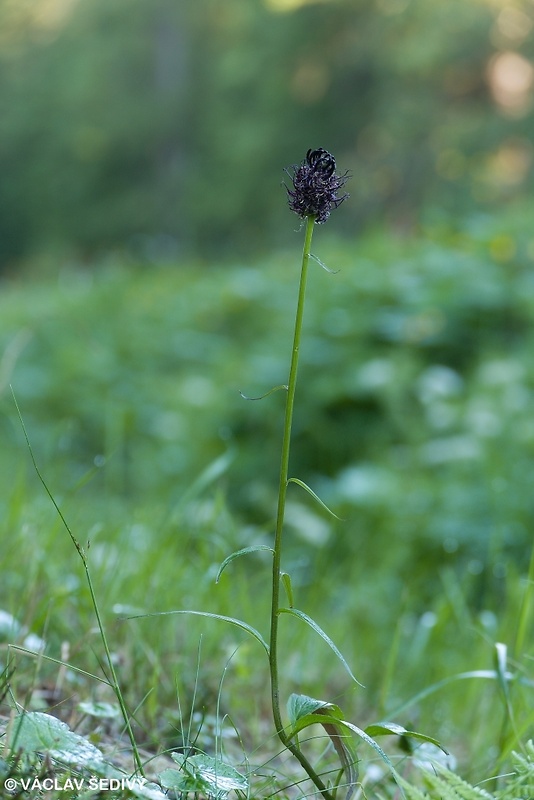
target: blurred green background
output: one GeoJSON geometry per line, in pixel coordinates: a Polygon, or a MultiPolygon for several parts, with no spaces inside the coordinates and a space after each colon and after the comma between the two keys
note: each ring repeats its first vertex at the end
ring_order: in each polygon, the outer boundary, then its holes
{"type": "Polygon", "coordinates": [[[309,147],[323,146],[335,153],[341,169],[352,171],[351,200],[336,216],[338,229],[353,233],[378,218],[410,231],[420,223],[455,220],[477,210],[499,207],[527,194],[532,180],[533,10],[526,0],[277,0],[113,0],[1,0],[0,15],[0,260],[4,267],[35,253],[66,251],[86,259],[113,247],[153,259],[187,253],[215,255],[262,252],[288,240],[288,226],[280,187],[284,166],[300,161],[309,147]]]}
{"type": "MultiPolygon", "coordinates": [[[[150,611],[192,607],[244,617],[266,632],[269,568],[260,556],[235,562],[215,589],[216,567],[233,549],[272,541],[284,393],[247,402],[286,381],[302,240],[285,200],[283,168],[301,160],[309,147],[325,146],[351,174],[349,199],[315,235],[313,251],[336,275],[312,264],[290,468],[344,518],[333,521],[298,487],[290,486],[284,566],[292,575],[298,604],[334,637],[368,691],[354,694],[330,652],[316,652],[308,632],[285,628],[285,689],[322,694],[325,682],[358,716],[386,716],[424,687],[462,671],[492,668],[495,641],[506,642],[516,667],[524,655],[532,672],[531,608],[525,600],[532,539],[534,240],[531,197],[534,70],[534,5],[520,0],[194,0],[0,0],[0,480],[1,606],[48,640],[48,653],[57,658],[64,639],[76,643],[73,659],[97,670],[88,641],[94,620],[78,562],[33,472],[9,387],[12,383],[40,466],[81,542],[91,541],[90,561],[106,618],[114,626],[116,605],[150,611]]],[[[199,627],[169,619],[139,628],[113,627],[113,647],[122,652],[131,707],[153,687],[143,711],[147,728],[164,729],[160,708],[175,705],[175,669],[192,691],[199,627]]],[[[496,686],[452,689],[411,707],[398,721],[459,743],[464,763],[474,770],[510,749],[496,686]]],[[[215,694],[225,660],[238,643],[236,705],[258,703],[260,718],[266,716],[265,673],[234,631],[208,629],[201,668],[202,697],[215,694]]],[[[516,734],[532,730],[532,702],[519,695],[516,734]]]]}

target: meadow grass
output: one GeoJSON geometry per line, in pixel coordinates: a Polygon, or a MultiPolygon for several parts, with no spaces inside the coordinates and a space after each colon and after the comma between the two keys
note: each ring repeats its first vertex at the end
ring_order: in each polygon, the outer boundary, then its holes
{"type": "MultiPolygon", "coordinates": [[[[106,675],[94,612],[76,552],[34,473],[8,385],[13,386],[39,468],[87,557],[125,701],[134,714],[136,740],[150,752],[184,746],[184,730],[210,749],[210,726],[201,717],[229,713],[249,753],[264,741],[271,755],[278,751],[265,724],[270,716],[264,653],[240,631],[203,618],[164,616],[130,619],[139,615],[189,608],[242,618],[268,636],[269,565],[261,552],[232,563],[215,586],[218,567],[230,552],[249,545],[271,545],[282,401],[277,393],[259,402],[245,402],[238,393],[257,397],[284,380],[295,286],[294,255],[282,254],[254,265],[139,265],[113,260],[92,269],[67,267],[55,278],[5,282],[0,303],[1,525],[2,569],[0,604],[24,629],[0,632],[0,663],[16,668],[4,701],[7,713],[15,701],[30,709],[49,709],[68,721],[79,720],[78,700],[113,701],[111,687],[80,672],[106,675]],[[45,654],[74,668],[8,648],[7,642],[23,646],[30,631],[46,642],[45,654]]],[[[532,607],[525,602],[531,554],[530,454],[533,447],[531,329],[534,296],[529,250],[518,235],[494,228],[456,240],[403,242],[370,233],[357,247],[326,238],[320,255],[338,275],[311,270],[295,425],[294,472],[313,487],[343,520],[329,518],[298,486],[289,490],[287,560],[298,601],[336,641],[365,689],[353,685],[328,649],[297,621],[281,619],[282,691],[327,696],[361,726],[379,716],[435,736],[455,755],[463,775],[474,781],[494,776],[532,732],[532,607]],[[512,261],[496,260],[492,242],[506,234],[517,244],[512,261]],[[507,646],[505,667],[497,642],[507,646]]],[[[388,750],[399,761],[407,755],[394,747],[388,750]]],[[[120,740],[120,726],[111,722],[109,730],[120,740]]]]}

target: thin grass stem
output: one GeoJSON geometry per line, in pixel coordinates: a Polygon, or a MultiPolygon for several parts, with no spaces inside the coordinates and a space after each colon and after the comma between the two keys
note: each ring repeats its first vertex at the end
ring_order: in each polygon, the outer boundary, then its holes
{"type": "Polygon", "coordinates": [[[60,519],[79,555],[83,565],[100,636],[102,641],[111,678],[109,682],[112,687],[118,702],[129,739],[131,744],[134,761],[139,774],[144,777],[144,772],[139,752],[132,729],[129,715],[114,666],[113,661],[95,592],[85,552],[73,533],[68,523],[47,484],[37,464],[31,443],[12,387],[10,387],[18,416],[33,465],[38,478],[52,503],[60,519]]]}

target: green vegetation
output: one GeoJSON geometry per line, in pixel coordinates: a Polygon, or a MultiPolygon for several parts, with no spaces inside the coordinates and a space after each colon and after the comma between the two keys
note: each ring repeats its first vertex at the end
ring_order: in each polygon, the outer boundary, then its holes
{"type": "Polygon", "coordinates": [[[90,0],[0,0],[0,269],[14,269],[21,260],[50,251],[83,259],[114,249],[157,260],[170,256],[259,255],[290,239],[279,191],[283,165],[294,163],[310,147],[326,146],[353,175],[350,203],[341,208],[336,225],[350,233],[379,219],[412,230],[420,219],[453,218],[479,210],[496,211],[531,192],[533,155],[533,9],[525,0],[202,0],[90,0]]]}
{"type": "Polygon", "coordinates": [[[532,468],[534,448],[534,239],[532,232],[534,8],[524,0],[79,0],[0,0],[0,797],[90,800],[135,797],[294,798],[322,794],[324,800],[404,797],[408,800],[533,800],[534,550],[532,535],[532,468]],[[280,184],[309,147],[308,168],[320,172],[320,195],[311,206],[306,175],[291,209],[323,220],[349,172],[351,198],[336,214],[337,237],[323,230],[310,264],[301,345],[289,351],[298,290],[297,245],[280,184]],[[90,774],[106,784],[79,786],[90,774]]]}
{"type": "MultiPolygon", "coordinates": [[[[40,471],[86,556],[124,701],[133,714],[134,737],[149,768],[154,753],[195,747],[211,756],[223,753],[238,775],[251,776],[252,792],[264,797],[302,780],[294,768],[276,756],[263,649],[243,630],[208,617],[164,613],[187,609],[243,619],[268,638],[269,556],[259,551],[231,562],[215,582],[222,561],[239,548],[272,545],[284,392],[249,402],[285,381],[298,278],[293,250],[253,263],[200,266],[192,262],[159,264],[110,260],[92,269],[67,269],[56,277],[4,282],[0,306],[1,519],[0,650],[5,707],[52,712],[102,750],[126,746],[118,716],[96,713],[116,700],[80,559],[34,471],[9,385],[14,391],[40,471]]],[[[297,484],[288,486],[284,567],[291,576],[296,607],[305,609],[336,643],[365,689],[354,684],[329,648],[306,626],[284,614],[280,620],[282,698],[295,694],[325,697],[361,730],[378,718],[391,721],[386,753],[408,784],[407,797],[472,798],[479,791],[457,780],[483,784],[491,796],[510,799],[532,783],[533,680],[531,486],[534,283],[531,276],[534,247],[519,208],[509,218],[469,217],[460,230],[430,229],[418,239],[400,239],[378,229],[351,243],[322,235],[316,252],[334,275],[311,262],[290,468],[342,519],[334,520],[297,484]],[[434,778],[419,771],[431,756],[405,734],[416,729],[436,739],[454,756],[434,778]]],[[[366,797],[396,795],[376,751],[359,743],[360,777],[366,797]]],[[[204,780],[210,760],[192,763],[190,780],[204,780]]],[[[302,743],[319,757],[327,741],[302,743]]],[[[336,769],[334,754],[326,753],[325,769],[336,769]]]]}

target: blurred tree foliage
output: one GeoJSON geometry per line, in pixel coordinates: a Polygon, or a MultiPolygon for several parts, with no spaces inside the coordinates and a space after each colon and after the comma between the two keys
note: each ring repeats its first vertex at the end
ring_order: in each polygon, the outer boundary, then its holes
{"type": "Polygon", "coordinates": [[[326,146],[337,155],[340,168],[352,170],[351,201],[340,210],[337,224],[351,230],[381,215],[403,226],[413,226],[421,211],[458,214],[524,194],[531,183],[532,139],[533,40],[534,6],[526,0],[393,0],[202,0],[192,3],[169,0],[0,0],[0,262],[5,266],[38,250],[69,247],[82,256],[124,246],[152,259],[191,249],[201,254],[260,250],[292,232],[280,187],[283,166],[301,159],[309,146],[326,146]]]}

